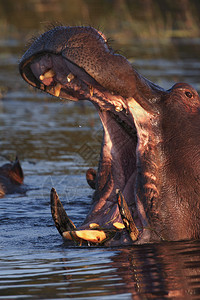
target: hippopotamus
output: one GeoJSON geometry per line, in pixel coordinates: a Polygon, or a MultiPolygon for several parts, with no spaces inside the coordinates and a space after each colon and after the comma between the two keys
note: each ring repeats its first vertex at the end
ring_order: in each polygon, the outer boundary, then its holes
{"type": "Polygon", "coordinates": [[[91,168],[87,173],[87,180],[91,187],[95,189],[91,209],[82,225],[76,228],[65,211],[54,188],[51,191],[51,211],[56,226],[63,239],[81,245],[85,243],[91,245],[128,245],[155,242],[194,239],[199,239],[200,233],[200,98],[196,90],[190,85],[186,83],[175,83],[168,91],[153,83],[138,73],[130,62],[123,56],[114,52],[103,33],[91,27],[84,27],[57,26],[39,36],[21,58],[19,69],[24,80],[31,85],[56,97],[76,101],[87,99],[92,102],[97,110],[103,126],[103,136],[99,163],[97,172],[91,168]]]}
{"type": "Polygon", "coordinates": [[[10,163],[7,163],[0,167],[0,197],[2,197],[6,194],[8,194],[17,193],[21,191],[21,185],[23,184],[24,176],[22,168],[18,158],[16,157],[15,161],[10,163]]]}

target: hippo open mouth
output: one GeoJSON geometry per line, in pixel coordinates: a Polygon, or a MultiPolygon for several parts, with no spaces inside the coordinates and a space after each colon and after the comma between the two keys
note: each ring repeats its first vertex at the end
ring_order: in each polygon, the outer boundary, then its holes
{"type": "MultiPolygon", "coordinates": [[[[95,189],[92,207],[82,226],[77,229],[66,214],[55,190],[51,190],[52,213],[57,229],[65,239],[81,243],[85,241],[97,244],[113,245],[138,243],[168,239],[188,238],[188,234],[182,234],[180,230],[171,230],[172,225],[167,226],[171,221],[171,209],[174,205],[173,201],[163,209],[164,199],[163,195],[165,187],[169,183],[167,171],[162,172],[166,162],[166,154],[170,150],[165,146],[166,140],[163,131],[163,117],[169,118],[168,110],[171,99],[184,96],[183,104],[190,98],[197,99],[193,107],[195,112],[199,106],[199,97],[196,91],[190,86],[186,84],[176,84],[172,89],[165,91],[138,74],[124,57],[115,53],[109,46],[104,35],[100,32],[90,27],[66,27],[60,26],[49,31],[40,36],[31,46],[21,59],[20,66],[20,72],[22,76],[29,84],[54,96],[75,101],[87,99],[94,104],[99,114],[103,127],[103,139],[97,175],[94,170],[88,170],[87,175],[88,183],[95,189]],[[167,105],[163,115],[163,103],[167,105]]],[[[185,222],[181,216],[179,222],[185,222]]],[[[181,196],[178,191],[176,198],[181,196]]],[[[190,233],[190,237],[195,235],[190,233]]],[[[170,131],[170,127],[166,134],[170,131]]]]}

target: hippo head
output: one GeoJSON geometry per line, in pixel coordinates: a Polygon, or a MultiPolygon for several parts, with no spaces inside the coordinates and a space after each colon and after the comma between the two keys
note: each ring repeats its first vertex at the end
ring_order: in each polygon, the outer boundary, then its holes
{"type": "Polygon", "coordinates": [[[22,58],[19,66],[21,75],[29,84],[54,96],[75,101],[87,99],[93,103],[99,114],[103,127],[103,137],[99,164],[97,174],[93,169],[89,169],[87,173],[88,184],[95,189],[91,210],[81,227],[77,228],[67,216],[55,190],[51,190],[51,199],[52,213],[57,229],[65,239],[81,243],[85,241],[95,244],[114,245],[150,242],[164,240],[197,239],[200,235],[200,135],[199,129],[200,123],[200,99],[197,91],[188,84],[180,83],[176,84],[167,91],[149,81],[137,73],[125,57],[115,53],[109,46],[105,37],[102,33],[91,27],[66,27],[60,26],[48,31],[35,40],[22,58]]]}
{"type": "Polygon", "coordinates": [[[19,187],[23,184],[24,176],[23,171],[21,167],[21,165],[17,157],[16,157],[15,161],[10,163],[7,163],[0,167],[0,197],[2,197],[6,194],[8,194],[17,192],[21,192],[24,190],[19,187]]]}

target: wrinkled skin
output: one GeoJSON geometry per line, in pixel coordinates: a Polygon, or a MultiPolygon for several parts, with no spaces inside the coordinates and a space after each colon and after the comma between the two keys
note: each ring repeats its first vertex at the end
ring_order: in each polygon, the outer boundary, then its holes
{"type": "MultiPolygon", "coordinates": [[[[111,245],[151,242],[165,240],[198,239],[200,235],[200,124],[200,98],[195,89],[188,84],[182,83],[175,84],[171,89],[165,90],[142,77],[123,56],[116,54],[109,46],[104,35],[91,27],[64,27],[60,26],[52,29],[37,38],[21,59],[20,66],[20,72],[23,78],[31,85],[50,94],[66,99],[77,100],[87,99],[93,103],[99,114],[104,130],[100,159],[97,174],[91,170],[87,173],[87,180],[91,187],[95,188],[92,207],[83,224],[79,229],[88,229],[91,223],[96,223],[106,230],[112,229],[114,222],[123,223],[116,195],[117,188],[122,192],[139,233],[135,241],[131,238],[126,228],[119,231],[104,244],[111,245]],[[54,72],[48,76],[43,76],[50,70],[54,72]]],[[[68,218],[54,190],[52,198],[53,215],[55,223],[61,234],[66,230],[73,230],[73,225],[61,229],[64,219],[68,218]]]]}
{"type": "Polygon", "coordinates": [[[24,177],[23,173],[19,160],[18,161],[17,157],[15,161],[11,163],[7,163],[0,167],[0,197],[2,197],[6,194],[21,192],[21,186],[23,183],[24,177]]]}

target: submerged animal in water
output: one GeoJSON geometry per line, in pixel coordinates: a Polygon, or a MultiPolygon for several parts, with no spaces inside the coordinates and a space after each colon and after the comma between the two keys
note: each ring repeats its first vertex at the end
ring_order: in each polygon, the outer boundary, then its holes
{"type": "Polygon", "coordinates": [[[17,157],[15,161],[11,163],[7,163],[0,167],[0,197],[2,197],[6,194],[17,193],[21,191],[21,185],[23,184],[24,176],[23,171],[21,167],[21,165],[18,159],[17,157]]]}
{"type": "Polygon", "coordinates": [[[22,76],[29,84],[54,96],[75,101],[87,99],[93,103],[99,114],[103,127],[103,137],[98,171],[90,170],[87,174],[89,184],[95,189],[92,207],[83,224],[77,229],[67,215],[54,188],[51,192],[51,203],[53,219],[58,230],[65,239],[74,241],[79,244],[89,242],[95,244],[114,245],[152,242],[165,240],[199,239],[200,233],[200,98],[196,90],[187,83],[177,83],[167,91],[140,75],[128,61],[125,57],[115,53],[109,45],[105,36],[97,30],[91,27],[69,27],[59,26],[39,36],[22,57],[19,68],[22,76]]]}

